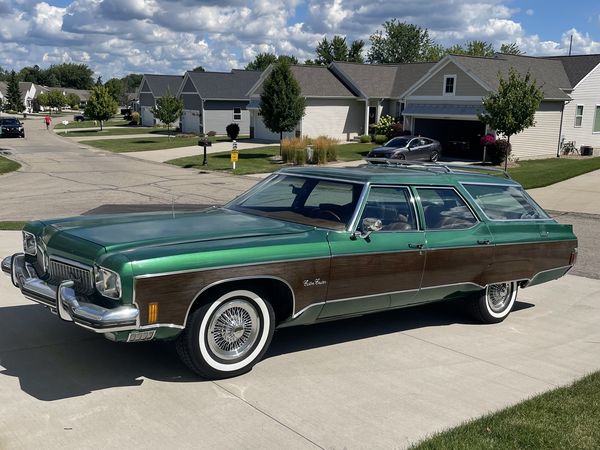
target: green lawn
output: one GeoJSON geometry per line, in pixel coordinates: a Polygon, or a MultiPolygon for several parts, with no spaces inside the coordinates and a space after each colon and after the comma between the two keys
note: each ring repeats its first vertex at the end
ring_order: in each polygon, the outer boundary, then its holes
{"type": "Polygon", "coordinates": [[[350,144],[341,144],[337,146],[337,161],[350,161],[357,160],[361,159],[366,156],[369,151],[378,145],[370,143],[352,143],[350,144]]]}
{"type": "Polygon", "coordinates": [[[519,161],[519,167],[509,169],[509,173],[511,177],[523,185],[525,189],[529,189],[547,186],[589,172],[600,169],[600,157],[594,157],[585,159],[555,158],[536,160],[519,161]]]}
{"type": "Polygon", "coordinates": [[[239,151],[238,160],[235,171],[232,170],[232,164],[230,158],[230,152],[224,152],[209,154],[207,158],[208,166],[202,166],[203,158],[202,152],[196,156],[186,157],[170,160],[167,163],[187,168],[228,171],[232,173],[240,175],[256,173],[268,173],[280,169],[283,165],[272,163],[269,158],[279,154],[279,145],[243,150],[239,151]]]}
{"type": "Polygon", "coordinates": [[[5,231],[18,231],[22,229],[23,227],[27,222],[23,221],[0,221],[0,230],[5,231]]]}
{"type": "Polygon", "coordinates": [[[70,130],[58,131],[57,134],[68,137],[78,137],[97,136],[100,138],[106,136],[138,134],[153,133],[165,133],[167,132],[166,128],[158,127],[121,127],[119,128],[105,128],[101,131],[99,128],[95,130],[70,130]]]}
{"type": "MultiPolygon", "coordinates": [[[[197,146],[199,137],[195,136],[191,137],[177,136],[172,138],[159,137],[129,138],[119,139],[97,140],[85,141],[85,144],[105,150],[111,151],[117,153],[133,152],[155,150],[192,146],[197,146]]],[[[212,142],[223,141],[229,141],[228,136],[215,136],[209,138],[212,142]]],[[[239,136],[238,141],[244,139],[246,136],[239,136]]]]}
{"type": "MultiPolygon", "coordinates": [[[[58,117],[56,116],[51,116],[54,124],[54,129],[58,130],[63,129],[73,129],[82,128],[99,127],[99,123],[91,120],[83,121],[79,122],[75,122],[73,118],[75,114],[74,115],[58,117]],[[61,123],[63,120],[67,120],[70,122],[66,127],[61,123]]],[[[112,118],[102,124],[105,126],[129,126],[130,122],[123,119],[124,118],[118,117],[120,118],[112,118]]]]}
{"type": "Polygon", "coordinates": [[[4,157],[0,156],[0,175],[3,174],[18,170],[21,166],[20,164],[4,157]]]}
{"type": "Polygon", "coordinates": [[[532,398],[514,406],[480,418],[434,436],[412,447],[413,450],[437,450],[446,449],[450,450],[515,449],[600,449],[600,372],[596,372],[567,387],[554,390],[532,398]]]}

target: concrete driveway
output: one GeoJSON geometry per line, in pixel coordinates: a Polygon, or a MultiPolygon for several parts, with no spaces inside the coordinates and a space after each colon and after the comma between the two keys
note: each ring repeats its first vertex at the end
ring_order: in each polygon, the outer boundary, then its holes
{"type": "Polygon", "coordinates": [[[175,167],[132,158],[122,155],[94,149],[58,136],[46,130],[42,120],[24,121],[27,139],[5,138],[0,140],[0,152],[21,163],[23,167],[18,171],[0,177],[0,220],[24,220],[42,217],[51,217],[77,215],[104,204],[132,204],[136,205],[177,204],[222,204],[243,192],[256,183],[259,178],[219,174],[175,167]]]}
{"type": "MultiPolygon", "coordinates": [[[[574,276],[521,291],[514,313],[502,324],[485,326],[472,323],[456,303],[430,305],[323,324],[279,330],[266,357],[247,375],[213,383],[198,379],[179,362],[171,343],[116,344],[57,319],[43,307],[24,299],[2,274],[0,286],[0,448],[172,448],[293,448],[376,449],[401,448],[434,432],[522,400],[600,369],[598,354],[600,342],[600,281],[574,276]]],[[[20,250],[19,232],[0,233],[0,256],[20,250]]]]}

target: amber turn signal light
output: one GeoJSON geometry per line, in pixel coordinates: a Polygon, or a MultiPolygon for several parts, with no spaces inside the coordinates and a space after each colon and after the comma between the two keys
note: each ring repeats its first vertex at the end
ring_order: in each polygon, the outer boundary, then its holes
{"type": "Polygon", "coordinates": [[[158,312],[158,303],[154,302],[155,303],[150,303],[148,309],[148,323],[152,324],[157,322],[158,312]]]}

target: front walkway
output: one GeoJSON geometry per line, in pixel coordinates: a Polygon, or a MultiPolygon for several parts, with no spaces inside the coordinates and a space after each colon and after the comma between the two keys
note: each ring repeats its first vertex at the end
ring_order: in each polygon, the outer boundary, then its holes
{"type": "Polygon", "coordinates": [[[547,187],[528,190],[528,192],[545,210],[564,211],[592,214],[600,214],[600,170],[596,170],[547,187]]]}

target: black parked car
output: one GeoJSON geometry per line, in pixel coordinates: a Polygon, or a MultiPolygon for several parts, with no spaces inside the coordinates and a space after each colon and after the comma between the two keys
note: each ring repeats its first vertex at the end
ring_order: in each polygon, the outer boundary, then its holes
{"type": "Polygon", "coordinates": [[[0,136],[5,137],[11,137],[9,136],[25,138],[25,133],[23,125],[17,118],[11,117],[6,117],[4,118],[0,118],[0,136]]]}
{"type": "Polygon", "coordinates": [[[441,146],[439,142],[429,138],[418,136],[399,136],[391,139],[381,147],[374,148],[367,156],[367,160],[376,163],[381,161],[383,163],[387,160],[416,160],[437,161],[441,153],[441,146]]]}

